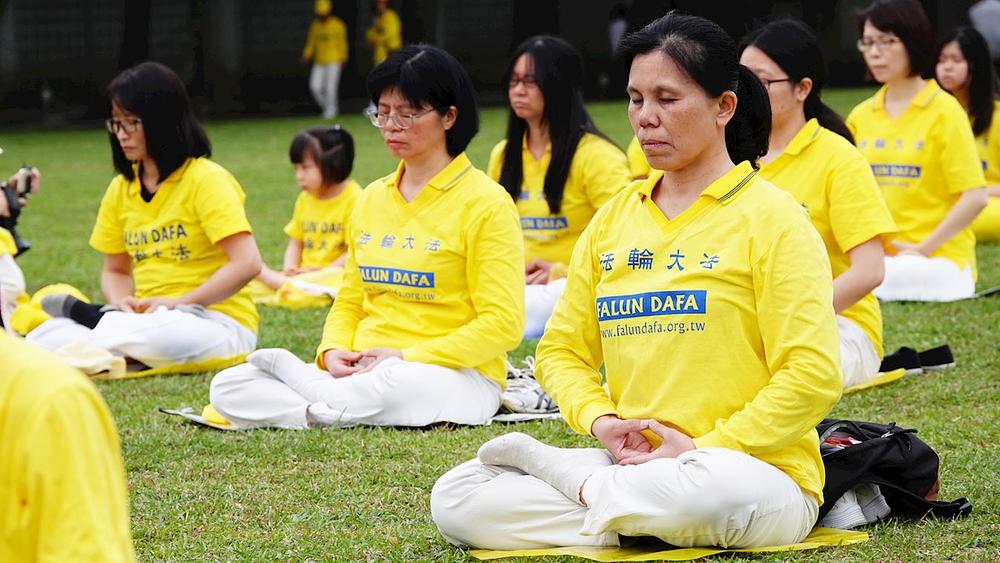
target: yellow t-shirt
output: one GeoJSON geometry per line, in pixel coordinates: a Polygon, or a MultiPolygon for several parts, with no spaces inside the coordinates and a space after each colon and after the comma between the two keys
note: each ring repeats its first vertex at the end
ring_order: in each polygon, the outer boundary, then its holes
{"type": "Polygon", "coordinates": [[[642,150],[637,138],[634,136],[627,148],[626,152],[630,173],[633,180],[643,179],[649,176],[652,169],[642,150]]]}
{"type": "Polygon", "coordinates": [[[333,63],[345,63],[348,57],[348,46],[346,26],[342,20],[332,15],[323,20],[315,18],[310,26],[302,57],[308,59],[312,59],[315,64],[323,65],[333,63]]]}
{"type": "Polygon", "coordinates": [[[385,60],[388,55],[402,47],[402,33],[400,20],[395,11],[388,9],[381,15],[376,18],[366,32],[366,38],[373,50],[373,60],[376,65],[385,60]]]}
{"type": "MultiPolygon", "coordinates": [[[[867,161],[851,143],[839,135],[822,127],[816,119],[811,119],[795,136],[780,156],[760,168],[760,176],[790,193],[802,204],[824,242],[832,267],[832,274],[835,279],[850,267],[850,259],[847,252],[862,243],[877,237],[889,238],[896,228],[867,161]]],[[[870,293],[840,314],[860,326],[881,356],[883,352],[882,339],[882,319],[878,300],[870,293]]]]}
{"type": "MultiPolygon", "coordinates": [[[[846,121],[855,138],[858,147],[869,162],[899,231],[894,239],[915,244],[929,236],[957,202],[963,191],[984,187],[985,181],[967,114],[956,99],[940,88],[935,80],[929,80],[900,116],[893,118],[884,110],[885,87],[853,109],[846,121]]],[[[948,258],[961,269],[969,268],[975,279],[976,275],[975,238],[971,228],[967,227],[940,246],[931,256],[948,258]]]]}
{"type": "Polygon", "coordinates": [[[9,231],[3,228],[0,228],[0,255],[7,254],[15,257],[18,253],[17,247],[13,237],[9,231]]]}
{"type": "MultiPolygon", "coordinates": [[[[537,258],[551,262],[568,264],[576,240],[599,208],[628,184],[629,176],[625,155],[616,146],[596,135],[585,133],[578,143],[565,184],[561,209],[558,214],[551,214],[544,193],[544,180],[551,158],[551,146],[547,147],[542,158],[536,160],[528,149],[526,139],[522,143],[523,181],[521,193],[517,205],[524,235],[526,260],[530,261],[537,258]]],[[[492,149],[487,174],[499,182],[502,168],[506,141],[501,141],[492,149]]]]}
{"type": "Polygon", "coordinates": [[[381,346],[401,349],[406,360],[453,368],[470,367],[504,385],[505,377],[504,355],[520,343],[524,328],[523,251],[516,210],[507,192],[472,165],[463,152],[429,181],[413,201],[405,202],[397,186],[404,167],[401,162],[395,173],[373,182],[361,193],[347,229],[350,243],[342,286],[326,322],[322,343],[318,347],[317,362],[323,368],[323,353],[329,349],[360,350],[381,346]]]}
{"type": "Polygon", "coordinates": [[[341,193],[329,199],[320,199],[305,191],[300,192],[296,200],[292,218],[284,228],[284,232],[291,238],[303,242],[303,249],[300,268],[322,268],[328,266],[343,254],[347,249],[347,242],[345,230],[357,199],[361,192],[360,186],[353,180],[349,180],[341,193]]]}
{"type": "Polygon", "coordinates": [[[707,187],[691,207],[669,221],[652,200],[651,194],[663,174],[655,169],[648,180],[636,182],[601,208],[576,245],[566,286],[538,346],[536,377],[559,405],[564,418],[576,432],[588,434],[594,420],[607,413],[626,418],[654,418],[694,438],[697,447],[723,447],[747,453],[786,472],[805,491],[821,501],[824,473],[814,427],[840,398],[842,384],[829,263],[821,241],[798,202],[757,175],[745,161],[707,187]],[[600,365],[606,366],[607,391],[600,385],[600,365]]]}
{"type": "MultiPolygon", "coordinates": [[[[197,288],[229,260],[217,242],[234,234],[252,232],[244,210],[245,193],[233,176],[219,165],[205,158],[190,158],[161,183],[151,202],[142,200],[139,176],[131,182],[121,175],[112,180],[104,196],[90,240],[91,247],[105,254],[128,253],[131,258],[136,297],[180,297],[197,288]]],[[[234,295],[208,308],[228,315],[256,333],[259,317],[248,291],[245,287],[234,295]]]]}
{"type": "Polygon", "coordinates": [[[135,561],[129,527],[126,479],[117,432],[107,407],[94,386],[82,373],[63,364],[49,352],[10,337],[0,331],[0,353],[4,372],[0,379],[0,543],[0,562],[62,561],[135,561]]]}
{"type": "MultiPolygon", "coordinates": [[[[984,170],[987,183],[991,186],[1000,185],[1000,100],[994,103],[994,111],[990,126],[985,132],[976,138],[979,155],[984,170]]],[[[990,196],[986,209],[982,210],[972,224],[972,228],[978,241],[1000,241],[1000,197],[990,196]]]]}

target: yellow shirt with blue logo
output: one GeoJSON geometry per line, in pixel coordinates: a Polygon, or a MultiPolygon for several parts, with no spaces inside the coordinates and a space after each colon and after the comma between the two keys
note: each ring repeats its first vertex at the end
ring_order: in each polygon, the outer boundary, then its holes
{"type": "Polygon", "coordinates": [[[129,562],[135,559],[129,524],[126,478],[117,432],[109,411],[94,385],[80,372],[63,364],[51,353],[13,338],[0,331],[0,356],[3,360],[3,374],[0,378],[0,542],[0,562],[76,561],[129,562]]]}
{"type": "MultiPolygon", "coordinates": [[[[613,144],[592,133],[585,133],[578,143],[565,184],[560,212],[556,214],[551,213],[544,192],[545,177],[551,158],[551,145],[547,146],[544,155],[537,160],[528,149],[526,138],[522,143],[523,180],[520,196],[517,202],[524,239],[526,260],[530,261],[538,258],[546,261],[565,264],[569,262],[575,242],[594,214],[602,205],[626,186],[630,179],[625,155],[613,144]]],[[[506,141],[501,141],[492,149],[487,174],[498,182],[502,169],[506,141]]]]}
{"type": "MultiPolygon", "coordinates": [[[[867,162],[857,149],[843,137],[821,126],[816,119],[811,119],[794,137],[781,155],[760,168],[760,175],[778,187],[789,192],[802,204],[824,242],[831,264],[833,278],[838,277],[851,266],[848,251],[862,243],[877,237],[889,238],[897,229],[867,162]]],[[[858,325],[873,343],[880,356],[883,352],[882,339],[882,318],[878,302],[873,294],[869,293],[839,314],[858,325]]]]}
{"type": "Polygon", "coordinates": [[[311,59],[315,64],[324,65],[332,63],[345,63],[348,57],[348,46],[346,26],[342,20],[332,15],[324,19],[314,19],[310,26],[302,56],[306,59],[311,59]]]}
{"type": "Polygon", "coordinates": [[[348,249],[345,228],[348,223],[354,206],[362,190],[354,180],[349,180],[343,191],[334,197],[326,199],[320,199],[306,191],[301,191],[296,200],[292,218],[284,228],[284,232],[291,238],[304,243],[300,263],[300,268],[324,268],[340,257],[348,249]]]}
{"type": "Polygon", "coordinates": [[[627,148],[626,153],[628,163],[631,176],[633,180],[643,179],[649,176],[652,169],[643,152],[637,137],[634,137],[627,148]]]}
{"type": "Polygon", "coordinates": [[[323,353],[329,349],[362,350],[382,346],[401,349],[406,360],[455,368],[470,367],[504,385],[505,381],[505,354],[521,342],[524,323],[524,253],[515,206],[506,191],[470,163],[464,152],[431,179],[413,200],[406,203],[397,187],[405,166],[401,162],[395,173],[373,182],[361,193],[347,230],[350,242],[342,286],[327,319],[316,362],[323,368],[323,353]]]}
{"type": "Polygon", "coordinates": [[[571,261],[567,284],[538,346],[536,377],[559,405],[564,418],[578,432],[588,434],[595,418],[611,413],[627,419],[654,418],[692,437],[697,447],[722,447],[747,453],[782,470],[814,497],[821,500],[824,472],[814,428],[841,396],[839,344],[832,299],[830,268],[823,244],[799,203],[787,193],[762,180],[745,161],[708,186],[689,208],[669,221],[651,198],[663,172],[654,170],[648,180],[636,182],[602,208],[580,238],[571,261]],[[607,391],[602,387],[599,367],[606,366],[607,391]]]}
{"type": "MultiPolygon", "coordinates": [[[[984,187],[985,181],[967,114],[956,99],[940,88],[935,80],[929,80],[902,113],[893,119],[884,108],[885,87],[853,109],[846,121],[855,138],[857,146],[870,164],[899,231],[894,239],[917,244],[930,235],[953,207],[964,191],[984,187]]],[[[967,227],[937,248],[931,256],[947,258],[963,270],[969,268],[975,280],[976,273],[975,240],[971,227],[967,227]]]]}
{"type": "MultiPolygon", "coordinates": [[[[994,103],[994,111],[990,126],[987,130],[976,138],[979,155],[985,175],[987,184],[994,186],[1000,185],[1000,100],[994,103]]],[[[1000,241],[1000,197],[990,196],[986,209],[983,209],[974,221],[972,227],[977,240],[990,241],[1000,241]]]]}
{"type": "MultiPolygon", "coordinates": [[[[121,175],[112,180],[103,198],[89,242],[92,247],[105,254],[127,253],[131,258],[135,295],[139,299],[154,297],[180,297],[199,287],[229,260],[218,241],[239,233],[253,233],[244,210],[245,194],[236,179],[225,169],[208,159],[200,157],[188,159],[162,182],[150,202],[143,201],[138,171],[131,182],[121,175]]],[[[259,317],[248,290],[246,287],[224,300],[206,307],[228,315],[253,332],[257,331],[259,317]]]]}

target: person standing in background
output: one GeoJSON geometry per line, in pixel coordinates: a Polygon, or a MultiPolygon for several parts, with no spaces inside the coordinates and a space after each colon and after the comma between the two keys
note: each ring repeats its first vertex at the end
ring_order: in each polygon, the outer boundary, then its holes
{"type": "Polygon", "coordinates": [[[347,61],[348,51],[347,30],[343,21],[332,14],[332,4],[330,0],[316,0],[314,7],[315,18],[310,26],[302,55],[303,63],[313,62],[309,82],[310,89],[317,103],[322,108],[322,118],[330,119],[338,115],[338,90],[342,66],[347,61]]]}
{"type": "Polygon", "coordinates": [[[396,12],[390,8],[388,0],[374,0],[375,17],[371,25],[366,32],[366,39],[373,51],[373,61],[376,66],[386,59],[388,55],[402,47],[402,31],[400,19],[396,12]]]}

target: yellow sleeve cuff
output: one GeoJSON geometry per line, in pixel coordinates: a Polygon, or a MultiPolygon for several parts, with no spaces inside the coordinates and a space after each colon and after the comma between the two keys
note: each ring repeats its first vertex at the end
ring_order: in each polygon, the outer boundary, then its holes
{"type": "Polygon", "coordinates": [[[595,400],[581,408],[577,417],[577,422],[580,428],[580,433],[591,435],[591,428],[594,421],[602,416],[609,415],[614,415],[620,417],[613,402],[609,398],[604,400],[595,400]]]}
{"type": "Polygon", "coordinates": [[[725,439],[721,432],[717,429],[713,429],[713,430],[699,437],[692,439],[697,449],[708,447],[712,447],[725,448],[737,451],[742,451],[738,444],[729,440],[725,439]]]}

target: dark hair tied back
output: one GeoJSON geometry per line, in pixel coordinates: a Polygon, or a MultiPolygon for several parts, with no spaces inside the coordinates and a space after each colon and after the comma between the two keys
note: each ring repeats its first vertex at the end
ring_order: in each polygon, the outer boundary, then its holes
{"type": "Polygon", "coordinates": [[[678,66],[711,97],[718,97],[726,91],[734,91],[738,100],[735,112],[725,129],[727,151],[734,162],[748,161],[756,168],[758,159],[767,153],[771,119],[769,98],[763,86],[750,70],[738,63],[736,45],[732,38],[718,25],[704,18],[671,12],[622,39],[621,48],[626,67],[630,68],[635,57],[656,51],[669,58],[678,66]]]}

